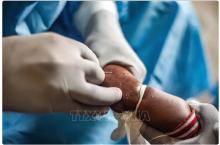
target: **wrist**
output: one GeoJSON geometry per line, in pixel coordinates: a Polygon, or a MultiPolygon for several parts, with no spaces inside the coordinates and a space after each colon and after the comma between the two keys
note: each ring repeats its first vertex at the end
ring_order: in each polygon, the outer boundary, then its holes
{"type": "Polygon", "coordinates": [[[116,5],[114,1],[85,1],[84,3],[83,1],[79,9],[76,13],[74,17],[75,23],[78,29],[83,36],[85,36],[86,27],[90,24],[88,24],[91,18],[95,13],[99,13],[101,10],[101,14],[104,11],[109,13],[113,15],[114,17],[118,18],[118,14],[116,5]]]}
{"type": "Polygon", "coordinates": [[[118,22],[117,16],[116,18],[112,13],[111,13],[107,11],[103,10],[96,13],[91,17],[87,27],[86,26],[85,37],[87,38],[91,36],[95,36],[101,38],[114,39],[116,36],[117,38],[118,39],[123,39],[123,35],[121,30],[120,25],[118,22]]]}

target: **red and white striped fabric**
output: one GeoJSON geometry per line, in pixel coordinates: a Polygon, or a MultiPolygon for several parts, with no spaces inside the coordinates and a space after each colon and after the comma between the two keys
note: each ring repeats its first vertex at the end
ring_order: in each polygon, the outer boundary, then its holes
{"type": "Polygon", "coordinates": [[[193,137],[197,135],[200,129],[200,124],[198,118],[198,116],[196,115],[194,110],[192,110],[188,117],[182,122],[180,123],[174,131],[167,133],[167,135],[168,135],[175,138],[180,139],[188,139],[193,137]]]}

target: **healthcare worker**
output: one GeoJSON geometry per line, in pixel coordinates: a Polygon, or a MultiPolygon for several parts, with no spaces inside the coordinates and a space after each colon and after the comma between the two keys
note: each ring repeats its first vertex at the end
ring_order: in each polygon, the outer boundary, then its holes
{"type": "MultiPolygon", "coordinates": [[[[15,111],[13,112],[4,112],[3,120],[4,128],[3,142],[6,143],[112,143],[121,141],[112,141],[110,137],[112,131],[118,124],[110,112],[99,119],[94,120],[93,116],[88,116],[82,119],[84,113],[88,115],[96,113],[103,114],[107,112],[107,106],[120,100],[122,94],[119,88],[106,88],[99,86],[104,79],[104,73],[95,54],[86,46],[78,41],[77,34],[80,35],[78,31],[66,33],[66,35],[58,31],[66,26],[59,25],[61,21],[64,24],[68,22],[59,20],[59,18],[65,18],[66,11],[70,6],[75,7],[77,3],[68,2],[67,4],[63,2],[3,2],[4,24],[3,37],[4,79],[4,111],[15,111]],[[45,32],[49,31],[54,31],[58,34],[45,32]],[[35,113],[48,113],[46,114],[33,114],[35,113]],[[73,35],[73,37],[68,36],[67,34],[73,35]],[[99,140],[101,136],[103,141],[99,140]]],[[[127,63],[136,76],[143,80],[146,74],[146,71],[144,66],[130,47],[128,53],[124,50],[117,57],[129,58],[134,61],[127,60],[131,63],[127,63]]],[[[68,19],[71,26],[70,30],[74,29],[74,25],[71,15],[68,19]]],[[[116,8],[113,2],[108,2],[114,10],[116,13],[116,8]]]]}
{"type": "MultiPolygon", "coordinates": [[[[197,23],[193,12],[191,6],[188,2],[131,2],[127,3],[121,2],[117,3],[119,14],[118,16],[115,6],[113,2],[83,2],[79,3],[75,2],[18,2],[6,2],[3,3],[3,36],[20,35],[31,35],[29,36],[22,36],[30,39],[34,37],[39,37],[32,42],[39,40],[46,40],[38,38],[49,34],[42,34],[32,35],[30,34],[48,31],[53,31],[62,35],[54,34],[51,48],[55,48],[56,51],[47,53],[56,53],[55,58],[62,58],[66,56],[67,61],[57,61],[58,64],[66,62],[68,65],[72,56],[76,57],[78,55],[72,55],[70,50],[68,55],[64,55],[60,48],[67,45],[63,43],[67,38],[63,38],[63,36],[86,43],[91,50],[95,53],[101,66],[113,62],[126,66],[135,75],[138,80],[143,81],[146,73],[144,66],[138,58],[136,53],[148,69],[148,75],[144,82],[174,94],[186,98],[194,95],[205,89],[209,86],[208,75],[197,23]],[[120,21],[120,26],[117,20],[117,14],[120,21]],[[54,45],[55,41],[57,46],[54,45]]],[[[73,114],[69,115],[60,113],[44,114],[29,114],[10,112],[5,112],[3,118],[3,139],[4,143],[127,143],[126,138],[116,141],[111,140],[110,136],[117,123],[113,116],[111,110],[107,114],[95,120],[85,121],[78,120],[78,115],[73,114]]],[[[62,70],[68,67],[59,67],[58,72],[53,75],[54,66],[48,69],[47,65],[43,65],[44,71],[51,71],[51,75],[43,81],[50,82],[56,86],[56,83],[61,81],[65,89],[68,83],[64,81],[63,74],[67,75],[73,82],[74,75],[70,74],[69,67],[66,72],[62,70]],[[57,78],[53,81],[51,77],[57,78]]],[[[100,98],[88,95],[80,94],[89,100],[92,98],[93,101],[84,101],[76,99],[77,101],[88,104],[108,104],[117,101],[120,97],[120,91],[115,88],[109,88],[113,89],[118,96],[111,100],[100,98]]],[[[85,59],[97,64],[97,62],[92,59],[79,54],[81,62],[85,59]]],[[[40,76],[46,72],[37,69],[30,69],[30,70],[40,76]]],[[[90,84],[98,84],[103,80],[89,79],[90,84]]],[[[76,42],[71,39],[71,47],[77,48],[76,42]]],[[[62,101],[57,100],[54,106],[62,105],[62,101]]],[[[77,52],[83,52],[79,47],[77,52]]],[[[113,95],[109,92],[105,92],[110,96],[113,95]]],[[[33,60],[28,59],[33,65],[33,60]]],[[[101,70],[96,66],[96,71],[101,70]]],[[[47,52],[46,46],[42,46],[47,52]]],[[[87,74],[85,70],[82,74],[87,74]]],[[[41,52],[39,56],[43,56],[41,52]]],[[[82,78],[81,81],[86,82],[82,78]]],[[[77,96],[79,91],[76,91],[77,96]]],[[[69,95],[73,98],[75,96],[69,95]]]]}

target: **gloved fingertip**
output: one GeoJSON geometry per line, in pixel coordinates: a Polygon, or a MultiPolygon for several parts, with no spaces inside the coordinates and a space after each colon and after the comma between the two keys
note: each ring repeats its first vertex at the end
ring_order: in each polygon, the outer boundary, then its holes
{"type": "Polygon", "coordinates": [[[113,95],[115,96],[115,101],[120,101],[122,98],[122,93],[121,89],[120,89],[116,87],[112,87],[112,88],[114,91],[113,95]]]}
{"type": "Polygon", "coordinates": [[[96,76],[98,77],[100,81],[99,84],[103,83],[103,82],[105,78],[105,73],[101,68],[100,66],[99,74],[96,76]]]}
{"type": "Polygon", "coordinates": [[[188,99],[187,102],[189,105],[190,106],[198,112],[200,110],[200,106],[199,108],[200,104],[197,100],[193,99],[188,99]]]}

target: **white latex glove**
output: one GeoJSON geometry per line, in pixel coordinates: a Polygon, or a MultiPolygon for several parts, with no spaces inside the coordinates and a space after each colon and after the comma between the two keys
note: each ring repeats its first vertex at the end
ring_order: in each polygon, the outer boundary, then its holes
{"type": "Polygon", "coordinates": [[[108,106],[120,100],[122,94],[119,88],[108,88],[97,86],[103,82],[105,76],[103,71],[99,64],[98,60],[93,52],[86,46],[81,43],[54,33],[43,33],[29,36],[15,36],[3,38],[3,110],[8,111],[37,112],[72,112],[89,114],[93,111],[101,111],[95,113],[106,113],[108,106]]]}
{"type": "Polygon", "coordinates": [[[173,144],[217,144],[218,142],[218,112],[216,108],[212,105],[203,103],[193,102],[195,101],[190,101],[189,104],[192,108],[194,108],[196,112],[200,117],[201,129],[198,136],[194,137],[190,139],[182,140],[178,140],[174,138],[167,136],[163,133],[150,127],[146,125],[143,125],[140,130],[141,133],[146,140],[153,144],[166,144],[164,143],[173,144]]]}
{"type": "Polygon", "coordinates": [[[114,140],[118,140],[127,135],[128,140],[129,144],[149,144],[149,142],[143,138],[140,134],[140,131],[139,131],[143,123],[143,122],[136,117],[137,115],[136,113],[142,99],[146,88],[146,85],[143,85],[140,90],[139,95],[140,98],[139,99],[138,103],[134,112],[130,112],[128,111],[121,113],[114,113],[115,118],[118,120],[118,125],[116,129],[115,128],[110,137],[114,140]]]}
{"type": "Polygon", "coordinates": [[[85,38],[86,43],[97,56],[102,67],[109,63],[119,64],[123,66],[128,68],[140,82],[143,82],[146,74],[146,69],[141,61],[132,49],[126,40],[121,30],[120,25],[117,18],[117,11],[115,6],[114,8],[114,3],[110,1],[104,1],[102,2],[84,2],[77,13],[75,17],[76,24],[79,30],[85,38]]]}
{"type": "Polygon", "coordinates": [[[86,29],[86,28],[92,16],[96,13],[100,11],[107,11],[111,13],[114,17],[118,18],[118,14],[116,5],[114,1],[82,1],[80,6],[78,10],[76,12],[73,17],[75,25],[81,34],[85,37],[86,29]]]}
{"type": "Polygon", "coordinates": [[[86,43],[97,56],[100,62],[101,66],[106,66],[104,65],[112,63],[116,64],[119,64],[129,69],[140,82],[143,82],[144,79],[146,74],[146,70],[142,62],[141,61],[132,49],[124,37],[120,28],[118,21],[112,14],[107,11],[102,11],[95,13],[90,20],[87,29],[86,34],[87,38],[86,39],[86,43]]]}
{"type": "Polygon", "coordinates": [[[137,118],[135,113],[131,112],[125,112],[123,113],[114,113],[115,118],[118,120],[118,127],[112,132],[111,137],[114,140],[118,140],[127,135],[128,140],[129,144],[149,144],[140,134],[139,130],[143,123],[142,122],[142,121],[137,118]]]}
{"type": "Polygon", "coordinates": [[[111,138],[114,140],[118,140],[123,138],[126,134],[125,124],[127,119],[130,119],[128,118],[132,115],[126,112],[123,114],[124,113],[120,113],[112,112],[114,113],[114,117],[118,120],[118,124],[117,128],[114,129],[111,135],[111,138]]]}
{"type": "MultiPolygon", "coordinates": [[[[121,65],[129,69],[140,82],[143,82],[146,74],[146,69],[141,61],[132,49],[124,37],[118,22],[118,16],[116,7],[113,1],[102,1],[98,2],[94,1],[92,2],[83,2],[79,10],[75,16],[75,22],[78,29],[85,38],[86,43],[97,56],[102,67],[108,64],[112,64],[112,63],[121,65]]],[[[112,139],[116,140],[119,139],[127,134],[129,139],[129,143],[138,143],[142,139],[136,138],[136,135],[139,134],[139,127],[137,133],[131,130],[131,133],[130,130],[138,123],[134,122],[129,122],[129,118],[126,122],[124,119],[119,119],[123,116],[125,116],[128,114],[118,114],[116,118],[119,122],[118,127],[113,131],[112,135],[112,139]]]]}

